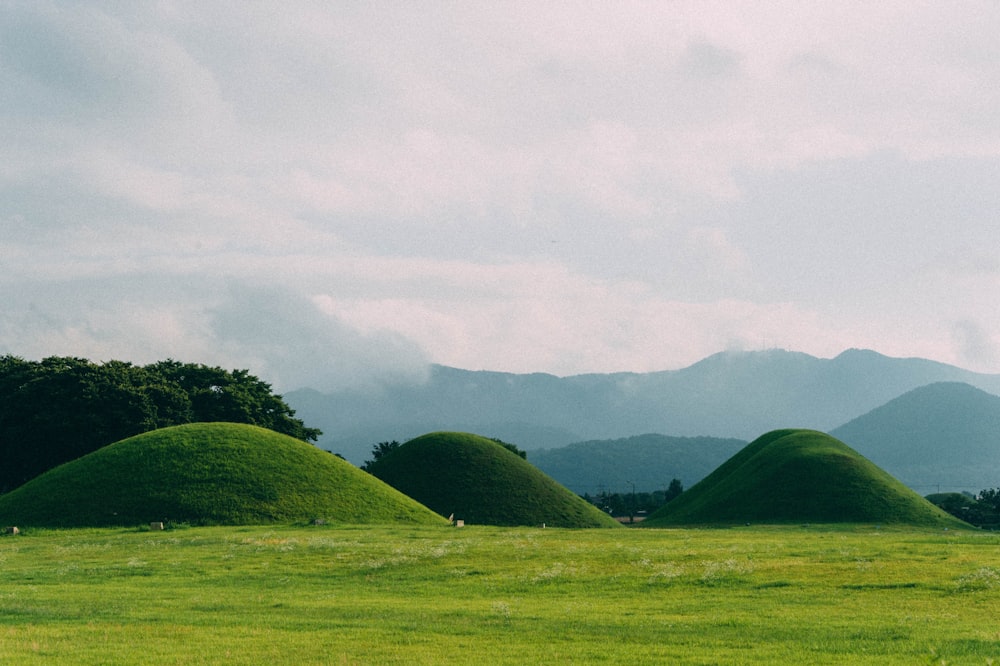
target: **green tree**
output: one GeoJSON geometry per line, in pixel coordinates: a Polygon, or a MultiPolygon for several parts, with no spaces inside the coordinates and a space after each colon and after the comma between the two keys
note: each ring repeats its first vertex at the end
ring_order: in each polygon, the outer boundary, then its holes
{"type": "Polygon", "coordinates": [[[976,497],[969,493],[948,492],[928,495],[926,499],[950,514],[974,526],[986,528],[995,528],[1000,526],[1000,489],[982,490],[976,497]]]}
{"type": "Polygon", "coordinates": [[[668,502],[680,495],[683,491],[683,486],[680,480],[674,477],[671,481],[667,489],[664,494],[664,503],[668,502]]]}
{"type": "Polygon", "coordinates": [[[492,441],[500,445],[514,453],[523,459],[527,459],[527,453],[515,445],[504,441],[500,439],[496,438],[488,438],[492,441]]]}
{"type": "Polygon", "coordinates": [[[977,501],[990,507],[991,507],[994,512],[1000,515],[1000,488],[995,488],[991,489],[985,489],[981,491],[976,498],[977,501]]]}
{"type": "Polygon", "coordinates": [[[979,523],[972,523],[984,527],[995,528],[1000,526],[1000,488],[994,488],[981,490],[976,499],[979,510],[977,517],[979,523]]]}
{"type": "Polygon", "coordinates": [[[294,418],[295,413],[283,400],[281,396],[273,393],[271,386],[244,370],[227,371],[221,368],[167,360],[147,366],[149,370],[163,377],[186,393],[190,399],[192,414],[191,420],[195,422],[229,422],[246,423],[263,427],[307,441],[315,441],[322,434],[320,430],[306,427],[301,420],[294,418]]]}
{"type": "Polygon", "coordinates": [[[6,492],[49,469],[124,438],[158,428],[190,422],[223,421],[255,424],[308,441],[316,439],[321,431],[305,426],[282,400],[271,392],[270,386],[244,371],[227,372],[222,369],[167,361],[143,367],[115,360],[99,364],[77,357],[51,357],[35,362],[8,355],[0,358],[0,492],[6,492]]]}
{"type": "Polygon", "coordinates": [[[394,440],[390,441],[385,441],[377,443],[372,450],[372,460],[366,460],[361,467],[362,470],[368,471],[371,465],[393,451],[397,449],[401,446],[400,442],[394,440]]]}
{"type": "Polygon", "coordinates": [[[653,492],[639,492],[617,493],[602,492],[596,497],[586,493],[581,497],[602,510],[616,517],[632,517],[642,512],[651,513],[661,506],[681,493],[683,489],[680,480],[674,479],[667,490],[660,490],[653,492]]]}

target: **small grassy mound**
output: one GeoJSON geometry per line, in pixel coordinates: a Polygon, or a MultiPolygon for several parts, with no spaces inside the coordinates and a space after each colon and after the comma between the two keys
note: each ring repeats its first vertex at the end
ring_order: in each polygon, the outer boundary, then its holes
{"type": "Polygon", "coordinates": [[[778,430],[766,434],[749,444],[700,482],[650,516],[642,525],[653,526],[746,522],[767,523],[807,522],[824,523],[877,523],[956,527],[969,527],[915,493],[842,442],[827,434],[810,430],[778,430]]]}
{"type": "Polygon", "coordinates": [[[199,423],[165,428],[125,439],[51,470],[0,498],[0,524],[43,527],[127,526],[159,521],[199,524],[257,524],[318,519],[347,523],[446,523],[430,510],[339,458],[299,440],[255,426],[225,423],[199,423]]]}
{"type": "Polygon", "coordinates": [[[369,472],[443,516],[452,515],[469,523],[506,526],[546,524],[555,527],[607,527],[618,526],[613,519],[562,486],[516,454],[487,438],[468,433],[436,432],[413,439],[371,464],[369,472]]]}

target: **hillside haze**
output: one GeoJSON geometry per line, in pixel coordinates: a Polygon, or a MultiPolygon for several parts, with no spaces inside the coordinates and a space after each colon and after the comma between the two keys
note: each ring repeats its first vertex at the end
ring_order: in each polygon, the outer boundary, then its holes
{"type": "Polygon", "coordinates": [[[732,438],[748,441],[762,432],[790,426],[829,431],[915,388],[938,382],[962,382],[992,393],[1000,393],[1000,375],[984,375],[929,360],[890,358],[872,351],[850,350],[828,360],[796,352],[772,350],[757,352],[722,352],[681,370],[646,373],[587,374],[562,378],[546,374],[515,374],[432,366],[429,379],[423,384],[387,386],[377,390],[343,390],[325,394],[308,388],[287,393],[284,397],[304,421],[324,431],[317,445],[341,454],[358,465],[365,460],[376,442],[392,439],[403,441],[435,430],[462,430],[500,438],[529,451],[589,440],[616,439],[644,433],[661,433],[673,436],[732,438]]]}
{"type": "Polygon", "coordinates": [[[603,492],[623,492],[633,489],[644,492],[666,489],[672,479],[678,479],[686,487],[699,481],[747,444],[745,440],[701,437],[673,437],[656,434],[646,434],[614,440],[595,440],[571,444],[564,447],[529,452],[528,460],[544,472],[578,494],[598,495],[603,492]]]}

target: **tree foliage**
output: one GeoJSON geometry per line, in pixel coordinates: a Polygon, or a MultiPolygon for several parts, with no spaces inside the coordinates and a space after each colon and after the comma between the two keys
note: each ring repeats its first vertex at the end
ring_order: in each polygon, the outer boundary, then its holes
{"type": "Polygon", "coordinates": [[[995,529],[1000,527],[1000,488],[981,490],[978,495],[974,496],[970,493],[940,493],[928,495],[927,499],[945,511],[976,527],[995,529]]]}
{"type": "Polygon", "coordinates": [[[650,492],[631,492],[619,493],[603,491],[595,496],[584,494],[582,498],[613,516],[618,517],[632,517],[642,512],[651,513],[678,496],[683,492],[683,484],[679,479],[673,478],[667,489],[650,492]]]}
{"type": "Polygon", "coordinates": [[[124,438],[166,426],[197,422],[231,422],[257,425],[307,441],[315,441],[321,433],[293,417],[295,413],[269,385],[244,370],[227,371],[221,368],[168,360],[141,367],[121,360],[96,363],[77,357],[49,357],[36,362],[9,355],[0,357],[0,492],[7,491],[56,466],[124,438]]]}
{"type": "Polygon", "coordinates": [[[523,459],[527,459],[527,453],[515,445],[511,443],[509,443],[497,438],[488,438],[492,441],[500,445],[523,459]]]}
{"type": "MultiPolygon", "coordinates": [[[[379,442],[372,448],[372,458],[365,461],[361,466],[361,470],[370,471],[371,465],[398,448],[403,445],[397,440],[379,442]]],[[[527,458],[526,452],[515,445],[503,441],[497,438],[487,438],[500,445],[523,459],[527,458]]]]}
{"type": "Polygon", "coordinates": [[[982,489],[975,499],[976,501],[972,511],[972,515],[964,519],[974,525],[985,528],[996,529],[1000,526],[1000,488],[982,489]]]}
{"type": "Polygon", "coordinates": [[[671,480],[671,481],[667,489],[664,494],[664,503],[668,502],[680,495],[683,491],[683,484],[679,479],[675,478],[671,480]]]}
{"type": "Polygon", "coordinates": [[[382,458],[386,455],[400,447],[401,443],[395,440],[390,441],[385,441],[377,443],[372,450],[372,460],[366,460],[360,468],[368,472],[371,465],[382,458]]]}
{"type": "Polygon", "coordinates": [[[985,489],[981,491],[976,498],[978,502],[991,508],[994,513],[1000,514],[1000,488],[994,488],[992,489],[985,489]]]}

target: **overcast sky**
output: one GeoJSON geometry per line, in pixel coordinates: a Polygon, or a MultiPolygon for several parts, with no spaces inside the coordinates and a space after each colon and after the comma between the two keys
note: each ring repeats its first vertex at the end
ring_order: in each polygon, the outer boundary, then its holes
{"type": "Polygon", "coordinates": [[[249,369],[282,390],[419,378],[429,362],[471,369],[568,374],[677,369],[723,349],[784,348],[829,358],[850,347],[929,358],[984,372],[1000,372],[1000,4],[994,2],[369,2],[0,2],[0,351],[33,359],[56,354],[147,362],[167,358],[249,369]]]}

